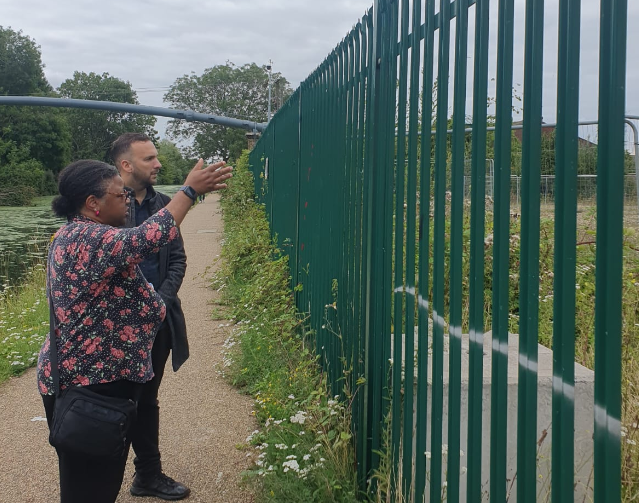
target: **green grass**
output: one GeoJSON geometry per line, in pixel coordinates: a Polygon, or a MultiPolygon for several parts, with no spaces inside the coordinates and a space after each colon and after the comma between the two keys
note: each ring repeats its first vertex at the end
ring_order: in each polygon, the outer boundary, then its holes
{"type": "Polygon", "coordinates": [[[246,152],[237,163],[232,181],[222,197],[225,227],[225,240],[221,256],[221,267],[213,284],[223,293],[223,300],[236,324],[225,344],[224,361],[221,372],[227,379],[255,397],[254,413],[261,426],[248,438],[245,447],[253,458],[254,466],[245,473],[245,479],[255,491],[257,501],[274,502],[356,502],[357,489],[355,466],[351,441],[349,404],[328,395],[326,380],[314,354],[304,322],[296,312],[290,287],[288,262],[271,241],[268,224],[262,207],[253,201],[253,181],[248,169],[248,157],[246,152]]]}
{"type": "Polygon", "coordinates": [[[28,368],[34,366],[37,362],[38,353],[49,329],[49,321],[48,310],[45,292],[45,270],[43,264],[36,264],[27,274],[22,285],[17,287],[4,286],[0,293],[0,383],[21,374],[28,368]]]}

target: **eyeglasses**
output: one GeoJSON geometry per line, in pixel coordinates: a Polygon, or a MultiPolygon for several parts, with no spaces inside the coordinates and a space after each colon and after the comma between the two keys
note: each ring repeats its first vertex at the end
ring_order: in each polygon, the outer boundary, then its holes
{"type": "Polygon", "coordinates": [[[122,198],[126,200],[131,198],[131,194],[130,192],[125,190],[125,191],[119,193],[115,192],[111,192],[107,191],[107,193],[115,196],[119,198],[122,198]]]}

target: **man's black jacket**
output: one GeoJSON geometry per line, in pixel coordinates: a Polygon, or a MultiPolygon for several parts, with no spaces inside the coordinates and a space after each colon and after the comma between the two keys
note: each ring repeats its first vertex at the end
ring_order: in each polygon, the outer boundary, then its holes
{"type": "MultiPolygon", "coordinates": [[[[186,271],[186,256],[181,233],[175,240],[160,249],[158,256],[159,262],[159,272],[160,282],[156,289],[166,304],[166,321],[171,333],[172,361],[173,370],[177,371],[180,367],[189,357],[189,348],[187,339],[185,318],[181,306],[181,302],[177,295],[186,271]]],[[[151,191],[151,197],[148,201],[150,214],[155,214],[172,199],[150,187],[146,190],[151,191]]],[[[132,196],[129,205],[129,213],[127,219],[126,227],[135,227],[135,201],[132,196]]]]}

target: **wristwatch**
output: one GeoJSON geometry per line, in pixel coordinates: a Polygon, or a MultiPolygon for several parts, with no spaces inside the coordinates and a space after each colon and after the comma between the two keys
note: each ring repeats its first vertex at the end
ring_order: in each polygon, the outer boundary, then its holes
{"type": "Polygon", "coordinates": [[[188,186],[183,186],[178,189],[178,192],[181,191],[194,201],[197,199],[198,195],[192,187],[187,185],[188,186]]]}

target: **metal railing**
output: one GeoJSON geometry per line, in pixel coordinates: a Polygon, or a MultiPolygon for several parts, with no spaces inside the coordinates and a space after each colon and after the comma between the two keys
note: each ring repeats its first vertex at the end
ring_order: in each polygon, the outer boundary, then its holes
{"type": "Polygon", "coordinates": [[[346,389],[351,395],[356,455],[361,485],[373,490],[382,455],[391,465],[391,501],[450,501],[533,502],[544,489],[553,503],[591,497],[599,503],[621,500],[621,340],[625,95],[627,0],[601,0],[598,163],[596,209],[597,221],[606,223],[596,231],[596,278],[594,308],[594,373],[575,363],[575,316],[580,12],[579,0],[560,0],[555,152],[553,257],[552,271],[540,270],[542,90],[544,2],[526,0],[522,174],[518,180],[520,208],[511,216],[511,152],[514,0],[498,0],[494,174],[494,199],[487,205],[486,190],[489,0],[440,0],[437,14],[434,0],[376,0],[373,7],[276,114],[250,155],[257,190],[282,249],[289,255],[298,309],[309,314],[318,350],[335,395],[346,389]],[[552,352],[539,347],[540,275],[553,277],[552,352]],[[451,62],[454,66],[453,97],[472,95],[472,110],[466,110],[466,99],[453,99],[452,133],[449,137],[449,86],[438,85],[435,108],[431,92],[434,82],[448,82],[451,62]],[[465,203],[464,154],[467,141],[471,142],[470,204],[465,203]],[[547,477],[540,479],[541,445],[551,444],[542,457],[549,461],[547,477]],[[467,89],[467,57],[474,62],[472,89],[467,89]],[[474,13],[474,41],[469,41],[469,10],[474,13]],[[508,333],[516,310],[518,337],[508,333]],[[511,265],[511,243],[516,240],[520,250],[511,265]],[[466,132],[466,115],[472,115],[471,135],[466,132]],[[418,134],[423,128],[434,129],[434,136],[418,134]],[[518,293],[513,305],[509,296],[515,287],[518,293]],[[512,234],[513,217],[521,227],[512,234]],[[584,445],[586,463],[577,447],[584,445]]]}

